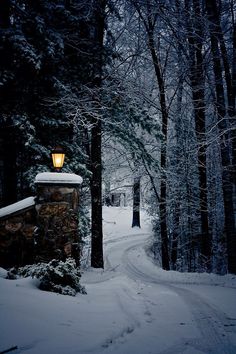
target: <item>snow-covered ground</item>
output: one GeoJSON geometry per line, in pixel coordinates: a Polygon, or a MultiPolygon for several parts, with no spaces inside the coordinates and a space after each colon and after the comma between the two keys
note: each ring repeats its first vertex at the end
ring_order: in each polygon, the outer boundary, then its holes
{"type": "Polygon", "coordinates": [[[98,354],[175,354],[179,353],[192,354],[212,353],[217,354],[236,353],[236,277],[232,275],[222,276],[203,274],[182,274],[175,272],[167,272],[157,268],[147,256],[144,250],[150,238],[150,228],[146,214],[142,212],[142,229],[131,229],[131,209],[110,207],[104,209],[104,244],[105,270],[89,269],[83,272],[81,282],[86,288],[88,295],[79,294],[75,297],[65,296],[41,291],[37,289],[37,281],[30,279],[6,280],[2,269],[0,281],[0,352],[14,346],[19,347],[11,353],[40,354],[83,354],[87,353],[98,354]]]}

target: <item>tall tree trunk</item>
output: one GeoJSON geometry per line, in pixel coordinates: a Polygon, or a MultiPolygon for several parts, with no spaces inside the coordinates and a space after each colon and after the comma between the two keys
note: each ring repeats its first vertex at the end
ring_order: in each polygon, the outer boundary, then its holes
{"type": "MultiPolygon", "coordinates": [[[[1,103],[0,106],[0,133],[1,137],[0,141],[1,147],[0,145],[2,160],[2,180],[0,181],[1,185],[2,193],[2,207],[17,201],[17,168],[16,164],[17,156],[16,136],[14,124],[13,124],[11,119],[7,116],[9,113],[7,110],[3,112],[2,110],[3,108],[1,103]],[[6,118],[4,120],[2,115],[6,118]]],[[[10,1],[8,0],[1,1],[0,18],[0,31],[9,29],[11,25],[10,20],[10,1]]],[[[8,55],[6,45],[6,43],[0,43],[0,67],[4,68],[8,68],[8,55]]],[[[0,94],[2,97],[3,91],[2,93],[0,88],[0,94]]],[[[3,37],[2,35],[0,42],[2,42],[3,37]]]]}
{"type": "Polygon", "coordinates": [[[10,0],[1,0],[0,20],[0,28],[8,28],[10,25],[10,0]]]}
{"type": "MultiPolygon", "coordinates": [[[[171,237],[171,253],[170,257],[171,261],[171,269],[175,270],[177,269],[178,249],[179,244],[181,248],[180,221],[181,216],[182,196],[182,182],[183,184],[182,175],[183,173],[181,165],[182,154],[183,144],[182,120],[183,115],[182,108],[183,89],[184,79],[184,72],[181,48],[180,42],[178,42],[177,47],[178,69],[178,80],[177,99],[175,117],[175,125],[176,143],[174,163],[174,172],[177,178],[176,182],[174,202],[173,229],[171,237]]],[[[180,0],[175,1],[176,8],[178,28],[180,29],[181,25],[182,11],[180,0]]]]}
{"type": "Polygon", "coordinates": [[[230,70],[229,56],[228,55],[226,46],[222,29],[220,19],[220,14],[217,1],[215,0],[207,0],[207,8],[208,18],[210,22],[211,33],[217,38],[221,55],[222,62],[224,70],[224,74],[226,86],[227,99],[228,103],[228,110],[229,117],[233,117],[235,114],[235,102],[236,92],[233,88],[233,83],[232,76],[230,70]]]}
{"type": "Polygon", "coordinates": [[[103,239],[102,216],[102,172],[101,149],[101,121],[97,121],[94,125],[92,129],[91,136],[91,169],[92,173],[91,188],[91,229],[92,233],[91,252],[91,266],[95,268],[103,268],[103,239]]]}
{"type": "MultiPolygon", "coordinates": [[[[234,117],[232,124],[233,128],[232,133],[232,158],[232,170],[234,185],[234,210],[235,224],[236,222],[236,124],[236,120],[234,117]]],[[[232,72],[232,88],[234,95],[234,108],[236,105],[236,23],[233,23],[233,53],[232,72]]]]}
{"type": "Polygon", "coordinates": [[[174,219],[173,224],[173,229],[171,241],[171,266],[173,270],[176,270],[178,254],[179,233],[180,215],[180,205],[179,201],[177,201],[175,207],[174,219]]]}
{"type": "MultiPolygon", "coordinates": [[[[91,145],[91,170],[92,174],[91,183],[91,210],[92,215],[91,228],[92,233],[91,252],[91,266],[95,268],[104,268],[103,253],[103,238],[102,215],[102,158],[101,160],[102,153],[102,124],[100,119],[92,118],[91,145]]],[[[95,20],[94,29],[94,62],[93,67],[94,85],[95,89],[99,89],[102,84],[103,54],[103,43],[105,23],[105,12],[106,0],[98,0],[94,2],[94,22],[95,20]]]]}
{"type": "Polygon", "coordinates": [[[2,187],[2,202],[4,206],[11,204],[17,201],[17,167],[16,165],[17,155],[16,136],[14,126],[9,124],[9,126],[1,128],[1,133],[2,138],[1,140],[2,144],[1,149],[1,154],[3,158],[3,173],[2,178],[3,176],[2,187]]]}
{"type": "Polygon", "coordinates": [[[133,187],[133,212],[132,227],[141,227],[140,224],[140,176],[134,178],[133,187]]]}
{"type": "MultiPolygon", "coordinates": [[[[233,26],[233,52],[232,69],[232,84],[234,95],[234,104],[236,107],[236,23],[234,23],[233,26]]],[[[235,153],[236,155],[236,150],[235,153]]]]}
{"type": "Polygon", "coordinates": [[[233,49],[233,56],[232,71],[230,71],[230,63],[225,42],[224,35],[222,29],[220,12],[216,0],[209,0],[207,5],[208,7],[208,17],[210,21],[211,25],[211,31],[213,35],[217,38],[222,60],[224,71],[224,76],[226,85],[227,103],[227,111],[230,119],[229,121],[229,125],[232,129],[230,133],[231,137],[232,145],[232,165],[231,170],[233,186],[234,212],[235,223],[236,221],[236,125],[235,121],[236,111],[236,85],[235,81],[236,69],[236,28],[233,17],[232,22],[232,29],[233,37],[232,35],[233,49]]]}
{"type": "Polygon", "coordinates": [[[160,215],[160,223],[161,237],[162,245],[161,243],[162,255],[162,265],[163,269],[168,270],[170,269],[169,258],[169,245],[167,229],[167,198],[166,171],[167,149],[167,133],[168,115],[166,103],[165,90],[163,77],[161,71],[159,60],[155,49],[154,36],[154,32],[151,24],[149,22],[148,31],[148,41],[154,67],[158,85],[159,90],[161,111],[162,119],[162,129],[163,139],[161,143],[161,166],[162,174],[161,172],[160,191],[160,201],[159,205],[160,215]]]}
{"type": "Polygon", "coordinates": [[[211,45],[211,49],[213,61],[213,67],[215,79],[216,101],[216,105],[218,116],[218,124],[220,132],[221,146],[222,170],[223,193],[224,203],[225,225],[225,232],[227,241],[228,263],[228,272],[236,274],[236,233],[234,216],[233,205],[233,183],[230,169],[231,165],[230,146],[230,135],[228,131],[229,126],[226,117],[226,106],[224,94],[223,69],[221,63],[221,58],[218,38],[216,32],[216,28],[215,24],[217,21],[214,16],[213,3],[212,1],[206,1],[206,7],[209,20],[209,26],[211,45]]]}
{"type": "Polygon", "coordinates": [[[159,209],[161,240],[162,266],[164,270],[170,270],[169,248],[169,244],[167,228],[167,189],[166,172],[167,150],[167,135],[168,113],[166,102],[165,89],[163,76],[161,71],[161,67],[155,45],[154,36],[154,30],[157,18],[157,14],[152,6],[150,1],[148,0],[144,3],[146,8],[146,18],[143,13],[138,3],[134,0],[130,0],[133,5],[137,11],[139,15],[142,20],[146,30],[148,39],[148,44],[153,64],[158,86],[159,92],[159,99],[161,111],[162,123],[162,132],[163,138],[161,142],[161,177],[160,186],[159,209]]]}
{"type": "MultiPolygon", "coordinates": [[[[198,144],[198,164],[199,178],[200,200],[201,233],[201,266],[209,271],[211,270],[211,236],[209,231],[208,216],[207,184],[206,161],[206,138],[205,123],[206,119],[205,114],[205,95],[204,88],[205,82],[203,65],[202,44],[202,30],[200,22],[201,12],[199,0],[193,0],[193,14],[188,23],[188,36],[189,46],[190,68],[190,76],[192,92],[192,96],[194,109],[195,125],[198,144]]],[[[189,2],[186,6],[187,13],[190,15],[189,2]]]]}

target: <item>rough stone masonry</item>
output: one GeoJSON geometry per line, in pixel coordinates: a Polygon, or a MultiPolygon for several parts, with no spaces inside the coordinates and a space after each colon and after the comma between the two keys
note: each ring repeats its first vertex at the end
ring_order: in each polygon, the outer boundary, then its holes
{"type": "Polygon", "coordinates": [[[78,265],[80,260],[80,240],[78,232],[78,215],[79,195],[78,188],[82,181],[81,177],[73,174],[61,173],[41,173],[36,176],[35,182],[37,189],[37,194],[33,204],[25,208],[14,210],[14,205],[10,208],[11,212],[4,215],[4,207],[0,216],[0,266],[7,268],[14,266],[20,266],[31,263],[40,262],[47,262],[55,258],[63,260],[68,257],[73,257],[78,265]]]}

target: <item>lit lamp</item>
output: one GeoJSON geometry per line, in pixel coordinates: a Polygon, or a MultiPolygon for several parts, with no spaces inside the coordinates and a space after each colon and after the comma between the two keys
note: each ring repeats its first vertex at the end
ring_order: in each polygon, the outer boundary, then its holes
{"type": "Polygon", "coordinates": [[[59,146],[58,146],[54,148],[51,153],[53,164],[54,169],[59,173],[62,168],[64,163],[65,153],[63,149],[59,146]]]}

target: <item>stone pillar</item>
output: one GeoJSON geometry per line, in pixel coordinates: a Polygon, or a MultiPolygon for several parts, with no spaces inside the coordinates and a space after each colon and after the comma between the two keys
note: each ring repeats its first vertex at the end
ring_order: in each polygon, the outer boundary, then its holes
{"type": "Polygon", "coordinates": [[[36,244],[36,257],[35,261],[47,262],[55,258],[58,259],[64,260],[68,257],[73,257],[79,266],[80,254],[80,240],[78,232],[78,212],[79,194],[78,187],[82,182],[82,178],[77,175],[65,173],[41,173],[36,176],[35,181],[37,188],[36,206],[38,231],[35,238],[36,244]]]}

